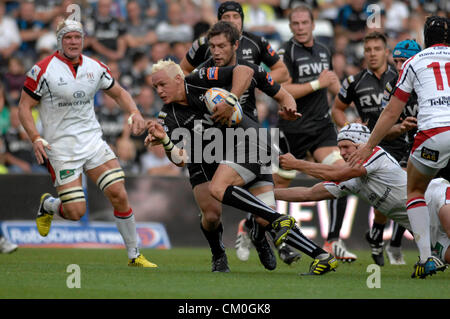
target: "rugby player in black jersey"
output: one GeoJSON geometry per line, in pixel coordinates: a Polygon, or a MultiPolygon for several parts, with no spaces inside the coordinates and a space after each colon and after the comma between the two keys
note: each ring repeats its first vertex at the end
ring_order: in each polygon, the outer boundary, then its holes
{"type": "MultiPolygon", "coordinates": [[[[393,126],[385,139],[388,141],[398,138],[405,138],[407,146],[400,160],[397,158],[401,167],[406,170],[407,163],[414,139],[414,136],[417,131],[417,115],[418,109],[417,94],[413,91],[407,103],[397,124],[393,126]]],[[[401,242],[405,229],[397,223],[394,223],[392,239],[385,250],[389,260],[390,264],[397,265],[403,265],[405,262],[401,249],[401,242]]],[[[403,64],[407,59],[420,52],[421,48],[419,44],[413,40],[405,40],[398,43],[392,52],[393,58],[397,72],[400,72],[403,64]]],[[[372,244],[378,247],[382,246],[384,224],[377,224],[375,222],[370,231],[366,235],[366,239],[372,244]]],[[[386,83],[382,104],[382,110],[387,105],[393,93],[395,85],[398,79],[398,76],[386,83]]]]}
{"type": "MultiPolygon", "coordinates": [[[[395,69],[387,63],[389,52],[385,36],[380,33],[375,31],[366,35],[364,39],[364,52],[367,68],[354,76],[349,76],[343,81],[341,90],[335,100],[332,110],[332,115],[335,122],[339,127],[344,126],[347,122],[345,111],[353,102],[363,123],[372,131],[382,111],[382,102],[385,88],[388,83],[396,80],[398,75],[395,69]]],[[[383,243],[382,237],[384,227],[388,219],[376,209],[374,210],[375,216],[371,230],[366,233],[366,239],[370,244],[372,251],[372,256],[376,264],[384,266],[383,243]]],[[[398,161],[400,162],[407,150],[404,132],[401,136],[397,135],[383,140],[379,145],[398,161]]],[[[405,228],[394,223],[394,232],[389,246],[400,247],[405,228]]]]}
{"type": "MultiPolygon", "coordinates": [[[[291,95],[272,79],[271,75],[261,67],[242,59],[238,58],[236,52],[239,46],[239,31],[230,23],[226,21],[219,21],[208,31],[207,36],[211,54],[211,58],[201,65],[201,67],[228,66],[239,64],[249,66],[255,71],[249,87],[240,98],[239,101],[245,114],[254,121],[258,122],[256,106],[256,98],[255,89],[258,89],[269,96],[274,98],[282,108],[288,105],[290,109],[296,109],[295,101],[291,95]]],[[[270,247],[266,242],[265,234],[254,220],[253,215],[249,214],[247,218],[240,222],[236,243],[237,255],[240,260],[245,261],[248,259],[250,251],[250,241],[255,247],[261,261],[268,268],[275,268],[276,260],[270,247]]],[[[279,256],[285,263],[290,264],[300,259],[301,255],[297,252],[291,249],[285,243],[278,247],[279,256]]],[[[273,184],[272,178],[269,174],[262,177],[269,179],[266,182],[273,184]]],[[[253,187],[253,192],[256,196],[262,192],[257,188],[253,187]]],[[[275,202],[265,202],[274,209],[276,208],[275,202]]]]}
{"type": "MultiPolygon", "coordinates": [[[[312,11],[307,5],[300,5],[291,11],[289,16],[290,28],[293,36],[288,42],[284,43],[279,51],[290,73],[290,80],[281,85],[296,99],[298,112],[303,114],[301,118],[290,122],[280,119],[278,123],[280,130],[280,149],[282,153],[292,153],[294,157],[301,159],[305,158],[308,152],[312,155],[315,161],[320,163],[342,165],[346,164],[339,154],[336,139],[337,134],[335,126],[332,122],[329,113],[330,109],[327,96],[327,91],[334,95],[338,93],[340,85],[337,76],[332,71],[331,55],[328,48],[314,39],[313,35],[314,23],[312,11]]],[[[347,197],[329,201],[330,221],[330,227],[324,247],[328,252],[332,252],[339,260],[352,262],[358,257],[347,250],[339,235],[345,213],[347,197]]],[[[274,175],[275,184],[277,188],[288,187],[295,175],[296,171],[287,171],[279,168],[274,175]]]]}
{"type": "MultiPolygon", "coordinates": [[[[192,146],[176,129],[190,127],[188,135],[201,134],[209,135],[207,131],[218,128],[214,127],[209,128],[202,126],[207,122],[212,125],[211,117],[205,105],[203,94],[208,87],[224,86],[231,81],[232,85],[230,92],[237,96],[230,98],[236,100],[247,89],[249,84],[247,80],[253,76],[253,70],[247,66],[239,65],[228,67],[203,68],[185,78],[180,66],[171,61],[160,61],[152,68],[152,82],[158,94],[165,104],[160,115],[161,124],[153,121],[149,125],[149,135],[145,142],[161,142],[165,148],[168,156],[175,164],[180,165],[188,164],[188,170],[193,162],[198,162],[195,152],[188,155],[188,147],[182,148],[181,140],[192,146]],[[191,124],[194,118],[202,119],[202,123],[191,124]],[[232,69],[232,76],[225,74],[232,69]],[[183,119],[178,117],[184,113],[183,119]]],[[[335,258],[304,236],[296,225],[293,218],[278,213],[259,198],[273,196],[273,185],[262,184],[268,190],[257,197],[245,189],[259,182],[267,180],[261,176],[267,173],[270,177],[270,162],[265,162],[256,154],[252,153],[250,145],[253,141],[244,140],[244,143],[232,143],[231,149],[235,155],[245,153],[245,160],[241,161],[229,156],[230,147],[226,148],[223,158],[213,158],[218,166],[208,186],[203,195],[212,196],[215,200],[243,211],[251,212],[261,218],[255,219],[267,230],[275,230],[273,241],[276,246],[284,242],[306,253],[314,259],[308,274],[319,275],[329,272],[337,267],[337,262],[335,258]]],[[[213,255],[212,271],[229,272],[224,246],[221,242],[220,211],[218,216],[211,216],[212,220],[216,221],[217,228],[212,227],[207,236],[213,255]]],[[[243,119],[238,126],[244,129],[260,129],[260,125],[244,114],[243,119]]],[[[289,119],[295,119],[297,115],[294,108],[290,110],[284,109],[281,115],[289,119]]],[[[208,162],[211,160],[203,157],[204,153],[210,144],[204,146],[199,163],[208,162]]],[[[267,149],[266,139],[259,139],[257,147],[267,149]]],[[[224,100],[233,105],[228,97],[224,100]]],[[[222,141],[222,145],[227,145],[226,141],[222,141]]],[[[191,179],[195,176],[191,173],[191,179]]],[[[206,223],[210,222],[205,218],[206,223]]]]}
{"type": "MultiPolygon", "coordinates": [[[[237,51],[237,57],[258,65],[264,63],[270,70],[273,81],[280,83],[288,80],[288,70],[276,52],[271,46],[269,42],[264,38],[245,31],[243,31],[244,16],[242,7],[238,2],[232,1],[226,1],[221,4],[218,9],[218,20],[227,21],[234,24],[240,33],[239,44],[237,51]]],[[[186,75],[193,71],[197,67],[206,61],[211,58],[211,54],[207,38],[204,36],[195,40],[186,55],[179,64],[186,75]]]]}

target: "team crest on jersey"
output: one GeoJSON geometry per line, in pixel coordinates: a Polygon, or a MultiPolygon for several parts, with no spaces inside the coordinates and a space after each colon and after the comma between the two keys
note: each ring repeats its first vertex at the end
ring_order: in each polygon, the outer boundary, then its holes
{"type": "Polygon", "coordinates": [[[266,78],[269,84],[272,85],[274,84],[274,80],[273,79],[269,73],[267,73],[266,78]]]}
{"type": "Polygon", "coordinates": [[[275,52],[270,44],[268,44],[267,47],[268,53],[272,56],[276,55],[275,54],[275,52]]]}
{"type": "Polygon", "coordinates": [[[326,53],[319,53],[320,58],[326,59],[327,57],[326,53]]]}
{"type": "Polygon", "coordinates": [[[210,80],[218,80],[218,68],[216,67],[211,67],[207,69],[207,78],[210,80]]]}
{"type": "Polygon", "coordinates": [[[28,72],[28,76],[35,81],[37,81],[37,78],[41,70],[41,69],[38,65],[34,65],[30,71],[28,72]]]}
{"type": "Polygon", "coordinates": [[[160,111],[158,115],[158,118],[163,119],[167,117],[167,113],[166,113],[162,111],[160,111]]]}
{"type": "Polygon", "coordinates": [[[425,147],[423,147],[421,151],[421,157],[427,160],[434,161],[432,162],[437,162],[439,158],[439,151],[429,149],[425,147]]]}
{"type": "Polygon", "coordinates": [[[252,51],[249,47],[249,49],[243,49],[242,51],[243,55],[252,55],[252,51]]]}
{"type": "Polygon", "coordinates": [[[61,170],[59,173],[61,181],[62,180],[74,175],[75,173],[75,169],[64,169],[66,170],[61,170]]]}

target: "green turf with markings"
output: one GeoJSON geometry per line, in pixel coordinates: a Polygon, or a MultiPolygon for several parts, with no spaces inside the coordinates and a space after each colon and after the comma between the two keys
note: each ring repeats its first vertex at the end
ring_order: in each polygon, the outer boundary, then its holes
{"type": "Polygon", "coordinates": [[[386,265],[381,268],[378,282],[375,273],[366,271],[372,262],[369,251],[355,251],[359,259],[352,264],[340,263],[337,271],[321,276],[301,276],[298,274],[307,272],[312,259],[304,255],[300,262],[288,267],[278,259],[277,269],[273,271],[266,270],[260,265],[255,249],[246,263],[238,260],[233,249],[227,250],[231,273],[211,273],[209,248],[176,248],[168,250],[143,249],[142,253],[151,261],[159,265],[158,269],[128,268],[125,250],[115,249],[66,249],[20,248],[17,252],[8,255],[0,254],[0,298],[71,298],[109,298],[192,299],[289,299],[370,298],[428,298],[433,299],[450,298],[450,268],[424,280],[410,278],[418,253],[414,251],[405,251],[406,266],[390,266],[386,257],[386,265]],[[76,281],[76,272],[67,272],[70,264],[79,265],[80,281],[76,281]],[[368,283],[373,286],[379,284],[381,288],[369,288],[368,283]],[[78,283],[81,288],[68,288],[78,283]]]}

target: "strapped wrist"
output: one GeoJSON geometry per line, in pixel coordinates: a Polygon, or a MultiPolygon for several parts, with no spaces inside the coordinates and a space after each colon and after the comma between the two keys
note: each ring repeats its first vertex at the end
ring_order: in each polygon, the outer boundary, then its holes
{"type": "Polygon", "coordinates": [[[225,98],[225,102],[229,105],[234,107],[238,101],[239,100],[237,96],[233,93],[229,92],[231,93],[225,98]]]}
{"type": "Polygon", "coordinates": [[[175,146],[168,136],[167,133],[164,138],[161,141],[164,148],[167,152],[171,152],[174,147],[175,146]]]}
{"type": "Polygon", "coordinates": [[[316,80],[309,82],[314,92],[315,91],[316,91],[320,89],[320,84],[319,80],[316,80]]]}

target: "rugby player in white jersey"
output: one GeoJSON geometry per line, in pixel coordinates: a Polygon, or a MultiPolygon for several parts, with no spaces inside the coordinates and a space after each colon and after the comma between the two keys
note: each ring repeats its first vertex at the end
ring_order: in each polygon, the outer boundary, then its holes
{"type": "Polygon", "coordinates": [[[135,221],[124,184],[124,174],[114,153],[102,138],[102,131],[94,113],[94,95],[101,89],[110,96],[130,115],[128,121],[132,133],[138,135],[145,131],[145,122],[131,97],[113,78],[108,67],[101,63],[82,54],[84,33],[82,24],[73,20],[65,20],[57,26],[57,35],[58,51],[38,62],[28,73],[19,103],[19,114],[21,122],[33,144],[35,155],[39,163],[47,165],[58,194],[56,198],[47,193],[42,195],[36,220],[37,227],[41,236],[47,236],[50,230],[52,220],[55,213],[68,220],[78,220],[86,213],[86,202],[82,184],[82,175],[83,171],[102,190],[113,206],[116,224],[127,249],[129,266],[150,267],[158,267],[149,261],[139,252],[135,221]],[[43,127],[42,137],[38,132],[32,116],[32,107],[38,107],[43,127]]]}
{"type": "Polygon", "coordinates": [[[438,171],[447,165],[450,157],[450,81],[450,20],[442,17],[432,16],[427,19],[424,28],[424,36],[426,49],[407,60],[404,64],[392,97],[385,109],[380,116],[366,145],[360,148],[350,157],[349,162],[352,166],[360,166],[372,153],[374,148],[382,139],[396,122],[400,115],[413,90],[417,93],[419,110],[417,118],[418,129],[407,165],[407,210],[416,243],[419,249],[420,255],[413,274],[413,278],[426,276],[435,272],[436,266],[431,257],[430,238],[430,220],[424,195],[428,185],[438,171]]]}
{"type": "MultiPolygon", "coordinates": [[[[387,217],[395,221],[410,231],[411,227],[406,209],[406,173],[392,156],[380,147],[375,147],[370,157],[362,166],[354,167],[347,165],[339,167],[296,159],[291,153],[280,156],[280,164],[282,168],[298,170],[312,176],[326,181],[317,184],[309,188],[305,187],[295,187],[284,189],[275,189],[275,198],[280,200],[300,202],[309,201],[315,201],[338,198],[349,194],[353,194],[365,200],[387,217]]],[[[370,135],[369,128],[356,122],[345,126],[340,131],[337,138],[341,156],[347,162],[350,155],[356,151],[360,144],[366,143],[370,135]]],[[[439,219],[433,218],[436,231],[434,246],[439,248],[441,253],[437,252],[436,256],[431,257],[436,266],[436,270],[446,270],[443,260],[449,261],[445,258],[449,240],[445,240],[442,229],[445,222],[440,223],[439,219]]],[[[426,197],[435,202],[436,207],[446,199],[441,190],[432,194],[427,192],[426,197]]],[[[442,213],[448,225],[450,207],[448,212],[442,213]]],[[[433,212],[434,216],[440,209],[436,208],[433,212]]],[[[425,278],[425,274],[419,276],[425,278]]],[[[450,192],[448,203],[450,203],[450,192]]],[[[446,188],[450,187],[447,183],[446,188]]]]}

